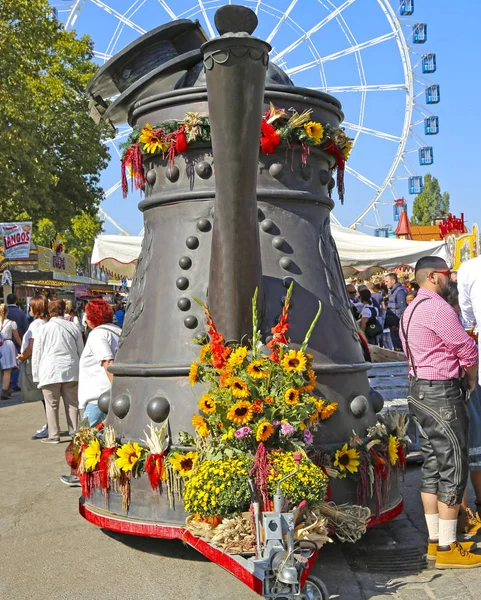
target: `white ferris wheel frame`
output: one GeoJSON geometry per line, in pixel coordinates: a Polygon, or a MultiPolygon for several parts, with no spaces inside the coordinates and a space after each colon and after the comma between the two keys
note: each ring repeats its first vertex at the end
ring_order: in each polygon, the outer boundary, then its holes
{"type": "MultiPolygon", "coordinates": [[[[378,227],[384,226],[377,208],[385,191],[389,189],[394,199],[399,197],[394,186],[395,179],[407,179],[395,176],[400,166],[404,166],[409,176],[415,173],[406,156],[406,146],[413,127],[423,121],[412,123],[413,110],[415,105],[414,78],[409,45],[403,32],[401,23],[389,0],[375,0],[381,9],[388,23],[390,31],[383,35],[358,44],[342,12],[358,0],[344,0],[337,8],[331,0],[316,0],[330,13],[306,31],[293,20],[291,13],[300,0],[292,0],[287,9],[282,11],[274,7],[265,0],[242,0],[243,4],[253,9],[256,13],[263,12],[279,20],[266,39],[270,44],[284,23],[300,34],[297,40],[277,53],[274,49],[270,59],[283,68],[282,58],[306,41],[314,60],[285,70],[289,76],[318,66],[322,86],[311,88],[334,94],[354,92],[360,92],[359,112],[357,123],[344,122],[343,126],[353,133],[354,146],[361,133],[390,141],[398,145],[389,171],[380,185],[369,180],[346,163],[346,171],[374,191],[374,196],[349,227],[354,229],[360,225],[371,227],[362,221],[372,209],[378,227]],[[398,136],[363,126],[367,92],[405,91],[405,107],[402,133],[398,136]],[[395,39],[401,59],[404,81],[398,84],[368,85],[365,75],[361,51],[391,39],[395,39]],[[328,86],[323,64],[338,59],[349,54],[354,54],[360,85],[342,86],[328,86]],[[344,50],[322,57],[310,37],[332,20],[336,20],[349,45],[344,50]]],[[[53,0],[53,4],[59,6],[58,12],[68,12],[64,28],[72,29],[84,5],[89,1],[117,19],[118,23],[105,52],[95,51],[95,56],[106,63],[115,53],[115,49],[124,28],[129,27],[141,35],[147,32],[131,19],[148,0],[135,0],[123,14],[117,11],[104,0],[53,0]]],[[[225,4],[225,0],[197,0],[197,4],[180,14],[175,14],[166,0],[156,0],[171,20],[203,16],[210,37],[216,37],[207,11],[211,11],[225,4]]],[[[114,138],[106,141],[119,153],[115,142],[131,133],[131,127],[123,127],[114,138]]],[[[104,193],[106,198],[120,187],[119,182],[104,193]]],[[[332,219],[340,225],[336,217],[331,215],[332,219]]],[[[124,230],[113,223],[125,235],[124,230]]],[[[104,218],[109,216],[102,210],[104,218]]]]}

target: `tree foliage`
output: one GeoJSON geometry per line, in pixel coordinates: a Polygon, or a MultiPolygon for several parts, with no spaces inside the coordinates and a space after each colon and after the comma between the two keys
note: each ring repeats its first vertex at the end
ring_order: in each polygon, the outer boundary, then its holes
{"type": "Polygon", "coordinates": [[[414,225],[431,225],[437,219],[441,218],[449,213],[450,197],[448,192],[441,193],[441,189],[437,178],[432,176],[428,173],[424,177],[423,191],[416,196],[413,205],[413,216],[411,220],[414,225]]]}
{"type": "Polygon", "coordinates": [[[98,68],[92,61],[93,53],[92,41],[86,35],[78,40],[73,32],[66,32],[53,16],[47,0],[0,0],[0,158],[0,196],[1,216],[3,221],[18,219],[21,213],[27,214],[34,222],[44,218],[50,219],[57,230],[69,228],[72,218],[85,212],[95,214],[104,193],[99,185],[100,171],[107,165],[108,151],[102,141],[105,132],[90,119],[87,98],[84,91],[89,80],[98,68]]]}

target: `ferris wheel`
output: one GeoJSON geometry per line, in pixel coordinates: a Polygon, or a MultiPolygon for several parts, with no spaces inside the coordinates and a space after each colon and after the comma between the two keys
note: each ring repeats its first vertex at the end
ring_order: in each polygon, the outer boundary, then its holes
{"type": "MultiPolygon", "coordinates": [[[[433,149],[424,138],[439,133],[439,118],[430,109],[440,101],[440,88],[427,77],[436,72],[436,54],[419,51],[428,40],[426,23],[416,19],[415,8],[419,9],[432,0],[235,0],[256,12],[260,23],[255,34],[273,45],[270,60],[283,69],[296,85],[331,93],[342,101],[345,117],[344,128],[353,139],[354,147],[346,167],[346,185],[349,197],[355,200],[337,208],[333,220],[353,228],[364,227],[374,229],[376,235],[387,236],[391,221],[407,195],[422,192],[423,180],[418,168],[434,164],[433,149]]],[[[101,65],[139,36],[168,21],[179,19],[198,19],[208,35],[215,38],[213,19],[215,10],[233,0],[51,0],[54,11],[67,30],[75,29],[80,34],[89,34],[94,40],[96,58],[101,65]]],[[[117,147],[132,130],[125,124],[108,142],[113,148],[113,157],[121,155],[117,147]]],[[[120,182],[105,178],[102,182],[108,199],[120,193],[120,182]]]]}

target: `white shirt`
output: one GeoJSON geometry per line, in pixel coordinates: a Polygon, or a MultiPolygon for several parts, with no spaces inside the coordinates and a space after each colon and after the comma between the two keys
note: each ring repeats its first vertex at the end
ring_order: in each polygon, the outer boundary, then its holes
{"type": "Polygon", "coordinates": [[[29,345],[30,339],[34,339],[40,327],[41,327],[47,323],[47,321],[42,319],[36,318],[30,325],[27,331],[23,337],[21,347],[21,354],[27,349],[29,345]]]}
{"type": "MultiPolygon", "coordinates": [[[[481,256],[475,258],[462,263],[458,271],[458,276],[457,280],[458,284],[459,303],[462,313],[463,320],[472,325],[476,324],[478,330],[481,330],[481,256]]],[[[479,381],[481,385],[481,371],[479,371],[479,381]]]]}
{"type": "Polygon", "coordinates": [[[38,383],[40,388],[51,384],[78,381],[79,375],[79,362],[83,347],[83,343],[80,331],[74,323],[65,321],[63,317],[52,317],[50,321],[40,328],[36,334],[32,357],[32,373],[33,381],[38,383]]]}
{"type": "Polygon", "coordinates": [[[114,360],[118,345],[121,332],[121,328],[112,323],[107,323],[93,329],[89,335],[83,352],[80,361],[79,388],[78,392],[79,402],[79,408],[84,408],[87,403],[92,402],[97,402],[99,397],[105,392],[110,389],[111,385],[102,363],[103,361],[114,360]]]}
{"type": "Polygon", "coordinates": [[[4,340],[12,340],[13,335],[13,331],[18,329],[17,323],[7,318],[3,321],[0,321],[0,331],[4,340]]]}

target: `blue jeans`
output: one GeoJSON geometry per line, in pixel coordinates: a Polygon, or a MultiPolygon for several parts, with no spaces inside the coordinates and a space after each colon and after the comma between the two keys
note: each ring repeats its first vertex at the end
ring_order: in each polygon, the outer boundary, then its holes
{"type": "Polygon", "coordinates": [[[106,414],[101,411],[98,407],[97,402],[94,401],[87,403],[84,409],[83,418],[88,418],[89,424],[90,427],[94,427],[100,423],[106,418],[106,414]]]}
{"type": "Polygon", "coordinates": [[[12,369],[11,374],[10,388],[11,387],[13,388],[17,387],[21,387],[19,385],[19,381],[20,369],[12,369]]]}

